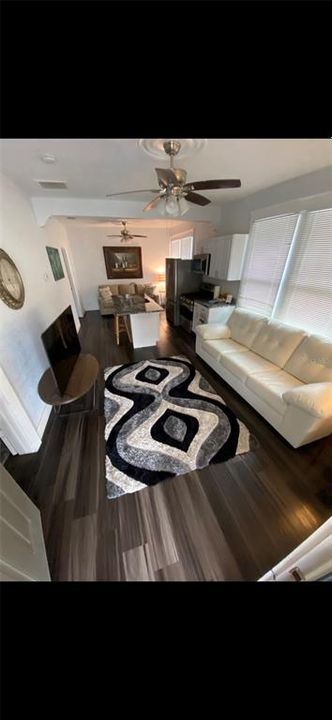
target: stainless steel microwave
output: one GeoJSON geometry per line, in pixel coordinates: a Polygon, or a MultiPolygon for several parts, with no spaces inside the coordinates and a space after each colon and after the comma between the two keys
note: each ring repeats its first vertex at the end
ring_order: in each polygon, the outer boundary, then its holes
{"type": "Polygon", "coordinates": [[[193,262],[194,260],[194,265],[193,270],[194,272],[198,272],[205,275],[209,275],[210,263],[211,254],[207,253],[205,254],[200,254],[194,255],[193,262]]]}

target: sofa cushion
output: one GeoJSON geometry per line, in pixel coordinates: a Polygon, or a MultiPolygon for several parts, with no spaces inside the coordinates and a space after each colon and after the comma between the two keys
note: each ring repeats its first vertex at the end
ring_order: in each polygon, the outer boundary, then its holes
{"type": "Polygon", "coordinates": [[[99,286],[99,293],[101,296],[103,288],[108,288],[110,289],[112,294],[115,295],[119,294],[118,293],[118,285],[116,284],[105,284],[99,286]]]}
{"type": "Polygon", "coordinates": [[[274,371],[278,369],[277,366],[264,359],[251,351],[246,352],[233,352],[220,355],[219,361],[222,366],[232,373],[244,383],[250,374],[266,371],[274,371]]]}
{"type": "Polygon", "coordinates": [[[285,370],[305,383],[322,382],[332,381],[332,339],[319,336],[312,335],[304,339],[292,355],[285,366],[285,370]]]}
{"type": "Polygon", "coordinates": [[[274,320],[270,320],[266,325],[261,328],[252,345],[251,350],[282,368],[283,368],[293,352],[307,334],[303,331],[274,320]]]}
{"type": "Polygon", "coordinates": [[[267,324],[268,320],[267,318],[241,308],[235,308],[235,309],[227,321],[227,324],[231,331],[231,335],[232,339],[241,344],[251,348],[252,345],[261,328],[267,324]]]}
{"type": "Polygon", "coordinates": [[[231,339],[218,339],[214,340],[205,340],[203,345],[203,349],[215,359],[219,360],[220,356],[225,353],[236,352],[249,352],[248,348],[244,346],[237,343],[231,339]]]}
{"type": "Polygon", "coordinates": [[[155,292],[157,286],[150,283],[143,286],[144,291],[148,296],[152,297],[155,292]]]}
{"type": "Polygon", "coordinates": [[[329,418],[332,414],[332,383],[328,382],[321,383],[301,384],[301,386],[297,388],[293,388],[285,393],[283,398],[286,403],[301,409],[315,417],[322,418],[329,418]]]}
{"type": "Polygon", "coordinates": [[[271,407],[280,414],[284,414],[287,408],[287,404],[282,396],[284,393],[297,387],[302,387],[303,383],[283,370],[279,369],[274,371],[261,372],[249,375],[246,381],[246,386],[271,407]]]}
{"type": "Polygon", "coordinates": [[[119,284],[119,295],[123,296],[127,294],[131,295],[135,295],[136,293],[136,284],[134,283],[131,283],[127,284],[119,284]]]}
{"type": "Polygon", "coordinates": [[[136,284],[136,294],[142,296],[144,296],[145,290],[145,285],[141,284],[136,284]]]}
{"type": "Polygon", "coordinates": [[[217,323],[209,323],[209,324],[196,325],[196,332],[202,339],[207,340],[211,340],[223,338],[229,338],[231,333],[230,329],[227,324],[217,323]]]}

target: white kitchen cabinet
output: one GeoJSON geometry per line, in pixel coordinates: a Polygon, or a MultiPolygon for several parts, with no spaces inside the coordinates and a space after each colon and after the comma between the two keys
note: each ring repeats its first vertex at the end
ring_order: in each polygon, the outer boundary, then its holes
{"type": "Polygon", "coordinates": [[[209,276],[221,280],[237,281],[241,279],[248,237],[248,234],[234,234],[231,235],[216,237],[209,239],[206,244],[206,251],[211,254],[211,258],[209,276]]]}
{"type": "Polygon", "coordinates": [[[196,300],[194,304],[193,319],[192,328],[193,332],[196,332],[196,326],[199,324],[215,323],[218,322],[222,323],[226,323],[228,318],[229,318],[235,307],[235,305],[231,305],[223,304],[215,306],[209,307],[203,305],[196,300]]]}
{"type": "Polygon", "coordinates": [[[188,236],[180,237],[179,238],[175,237],[170,240],[170,257],[174,258],[187,259],[193,259],[193,253],[194,239],[192,235],[188,236]]]}
{"type": "Polygon", "coordinates": [[[174,240],[170,240],[169,246],[169,256],[172,258],[180,258],[181,256],[181,249],[180,240],[178,239],[172,239],[174,240]]]}

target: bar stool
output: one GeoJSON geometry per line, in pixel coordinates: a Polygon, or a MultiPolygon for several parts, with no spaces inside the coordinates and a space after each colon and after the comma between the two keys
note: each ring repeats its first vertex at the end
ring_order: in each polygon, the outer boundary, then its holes
{"type": "Polygon", "coordinates": [[[115,321],[116,341],[118,346],[119,344],[119,336],[122,331],[126,332],[129,340],[132,344],[132,338],[130,324],[129,320],[128,315],[115,315],[115,321]]]}

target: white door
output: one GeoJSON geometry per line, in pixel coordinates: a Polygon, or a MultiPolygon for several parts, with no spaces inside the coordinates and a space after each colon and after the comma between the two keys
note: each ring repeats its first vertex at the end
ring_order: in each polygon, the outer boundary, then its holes
{"type": "Polygon", "coordinates": [[[0,581],[50,581],[50,575],[48,567],[41,521],[40,512],[15,481],[4,467],[0,464],[0,581]]]}
{"type": "Polygon", "coordinates": [[[67,252],[65,248],[61,248],[62,253],[67,273],[67,275],[72,293],[73,298],[75,305],[76,310],[78,317],[84,317],[84,312],[80,298],[74,279],[67,252]]]}
{"type": "Polygon", "coordinates": [[[37,452],[41,443],[41,438],[21,402],[13,387],[9,381],[3,369],[0,364],[0,436],[5,444],[13,455],[18,453],[21,454],[37,452]]]}

